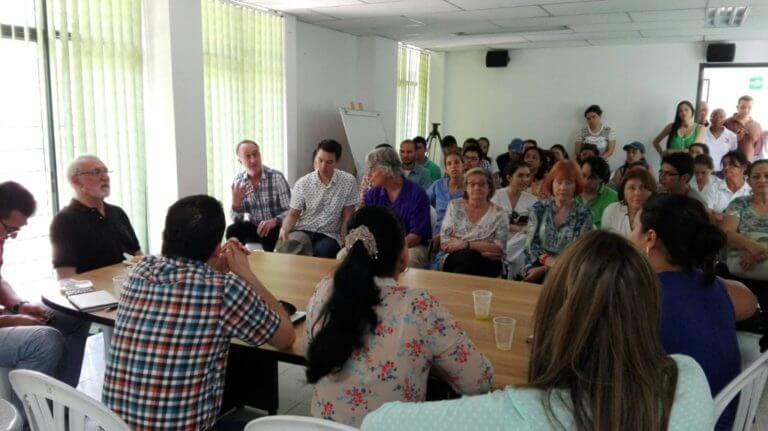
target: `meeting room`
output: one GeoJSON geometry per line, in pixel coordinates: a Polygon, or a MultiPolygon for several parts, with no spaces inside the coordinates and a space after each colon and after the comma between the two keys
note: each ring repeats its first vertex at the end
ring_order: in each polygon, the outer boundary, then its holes
{"type": "Polygon", "coordinates": [[[768,431],[768,0],[0,0],[0,309],[0,431],[107,430],[319,431],[610,430],[768,431]]]}

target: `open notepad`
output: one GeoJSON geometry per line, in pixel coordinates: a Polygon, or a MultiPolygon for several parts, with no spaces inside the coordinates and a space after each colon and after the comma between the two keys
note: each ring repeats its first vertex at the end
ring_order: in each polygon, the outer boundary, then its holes
{"type": "Polygon", "coordinates": [[[118,302],[116,298],[110,293],[106,291],[100,290],[66,296],[72,304],[81,311],[93,311],[117,306],[118,302]]]}

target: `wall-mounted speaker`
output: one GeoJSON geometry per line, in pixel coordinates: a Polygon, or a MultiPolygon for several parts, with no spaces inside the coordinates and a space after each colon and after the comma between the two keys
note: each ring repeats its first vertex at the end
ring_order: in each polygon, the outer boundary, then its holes
{"type": "Polygon", "coordinates": [[[493,50],[491,51],[487,51],[486,58],[486,67],[505,67],[508,65],[510,58],[509,60],[508,50],[493,50]]]}
{"type": "Polygon", "coordinates": [[[707,62],[733,62],[735,55],[735,44],[731,43],[711,43],[707,45],[706,58],[707,62]]]}

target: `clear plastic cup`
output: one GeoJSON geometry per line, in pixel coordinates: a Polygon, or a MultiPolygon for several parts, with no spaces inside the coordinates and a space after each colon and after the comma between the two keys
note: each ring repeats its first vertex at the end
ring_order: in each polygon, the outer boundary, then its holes
{"type": "Polygon", "coordinates": [[[493,319],[495,339],[497,349],[505,351],[511,350],[516,322],[514,318],[502,316],[498,316],[493,319]]]}
{"type": "Polygon", "coordinates": [[[474,306],[475,318],[479,320],[488,320],[490,316],[490,308],[491,304],[492,292],[487,290],[476,290],[472,292],[474,302],[474,306]]]}
{"type": "Polygon", "coordinates": [[[112,278],[113,284],[113,288],[114,294],[118,297],[119,297],[124,284],[128,281],[128,276],[124,274],[121,274],[116,276],[112,278]]]}

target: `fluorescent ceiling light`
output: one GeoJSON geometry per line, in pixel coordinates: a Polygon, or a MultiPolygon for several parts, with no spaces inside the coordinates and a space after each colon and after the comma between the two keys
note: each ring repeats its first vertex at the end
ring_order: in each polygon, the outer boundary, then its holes
{"type": "Polygon", "coordinates": [[[707,9],[707,25],[711,27],[740,27],[745,21],[749,8],[746,6],[724,6],[726,7],[710,8],[707,9]]]}

